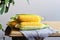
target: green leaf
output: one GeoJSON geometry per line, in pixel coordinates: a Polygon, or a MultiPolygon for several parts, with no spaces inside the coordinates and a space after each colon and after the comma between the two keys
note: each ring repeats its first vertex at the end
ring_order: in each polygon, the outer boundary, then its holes
{"type": "Polygon", "coordinates": [[[6,14],[8,12],[9,8],[10,7],[6,7],[5,12],[6,14]]]}
{"type": "Polygon", "coordinates": [[[0,12],[1,16],[2,15],[4,11],[4,4],[2,4],[0,12]]]}
{"type": "Polygon", "coordinates": [[[15,4],[14,0],[13,2],[12,0],[13,6],[15,4]]]}
{"type": "Polygon", "coordinates": [[[27,0],[28,4],[30,4],[29,0],[27,0]]]}
{"type": "Polygon", "coordinates": [[[9,0],[5,0],[5,4],[6,6],[9,2],[9,0]]]}
{"type": "Polygon", "coordinates": [[[0,29],[2,29],[2,25],[0,23],[0,29]]]}
{"type": "Polygon", "coordinates": [[[9,9],[10,5],[10,2],[7,7],[6,5],[5,8],[5,13],[7,13],[9,9]]]}
{"type": "Polygon", "coordinates": [[[12,3],[14,5],[15,4],[14,0],[11,0],[10,3],[12,3]]]}
{"type": "Polygon", "coordinates": [[[0,15],[2,15],[1,11],[2,9],[2,5],[0,5],[0,15]]]}
{"type": "Polygon", "coordinates": [[[16,20],[16,17],[18,16],[13,16],[9,19],[16,20]]]}

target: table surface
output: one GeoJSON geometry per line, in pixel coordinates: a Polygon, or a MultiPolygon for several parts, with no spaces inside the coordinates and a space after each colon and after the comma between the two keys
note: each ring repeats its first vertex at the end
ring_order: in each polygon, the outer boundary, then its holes
{"type": "MultiPolygon", "coordinates": [[[[60,21],[42,21],[42,23],[50,25],[50,26],[56,30],[58,30],[59,32],[51,34],[50,33],[50,37],[59,37],[60,36],[60,21]]],[[[9,36],[14,37],[18,37],[16,36],[20,37],[23,36],[21,32],[20,31],[12,30],[9,36]]]]}

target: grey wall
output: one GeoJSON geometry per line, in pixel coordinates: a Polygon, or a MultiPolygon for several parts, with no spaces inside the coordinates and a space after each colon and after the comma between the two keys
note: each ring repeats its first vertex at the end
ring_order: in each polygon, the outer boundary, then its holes
{"type": "Polygon", "coordinates": [[[13,0],[15,1],[15,5],[13,5],[15,6],[11,5],[8,13],[6,14],[0,15],[0,22],[3,26],[4,30],[6,28],[6,24],[10,17],[16,14],[25,13],[29,14],[27,13],[32,14],[36,14],[44,17],[46,19],[44,20],[51,21],[60,21],[60,0],[29,0],[30,2],[30,4],[27,3],[26,0],[13,0]]]}

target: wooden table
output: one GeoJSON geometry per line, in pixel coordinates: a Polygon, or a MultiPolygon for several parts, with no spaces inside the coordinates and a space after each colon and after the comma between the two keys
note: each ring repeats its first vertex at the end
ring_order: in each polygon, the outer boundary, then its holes
{"type": "MultiPolygon", "coordinates": [[[[60,37],[60,27],[60,21],[43,21],[42,23],[50,25],[50,26],[56,30],[58,30],[59,32],[55,33],[49,35],[49,37],[60,37]]],[[[11,30],[8,36],[12,37],[12,40],[16,37],[23,37],[23,35],[20,31],[16,30],[13,30],[9,29],[11,30]]],[[[41,40],[45,39],[43,38],[39,39],[41,40]]]]}

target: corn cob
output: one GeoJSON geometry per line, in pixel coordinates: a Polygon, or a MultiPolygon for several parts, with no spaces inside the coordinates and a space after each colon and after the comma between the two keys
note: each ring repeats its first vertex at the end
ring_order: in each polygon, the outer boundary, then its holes
{"type": "MultiPolygon", "coordinates": [[[[20,24],[20,29],[39,29],[43,27],[44,25],[44,24],[36,22],[21,22],[20,24]]],[[[18,27],[19,29],[19,26],[17,26],[18,27]]]]}
{"type": "Polygon", "coordinates": [[[40,16],[29,14],[19,14],[17,18],[18,21],[21,22],[42,22],[40,21],[44,19],[40,16]]]}
{"type": "Polygon", "coordinates": [[[15,27],[16,23],[17,24],[19,23],[16,21],[10,21],[6,24],[11,27],[15,27]]]}
{"type": "Polygon", "coordinates": [[[42,26],[44,24],[37,22],[21,22],[20,25],[23,26],[42,26]]]}
{"type": "Polygon", "coordinates": [[[48,25],[42,24],[38,25],[40,26],[33,25],[35,26],[28,25],[22,26],[24,25],[19,25],[15,28],[18,28],[22,30],[36,30],[40,29],[38,30],[43,29],[48,27],[48,25]]]}

